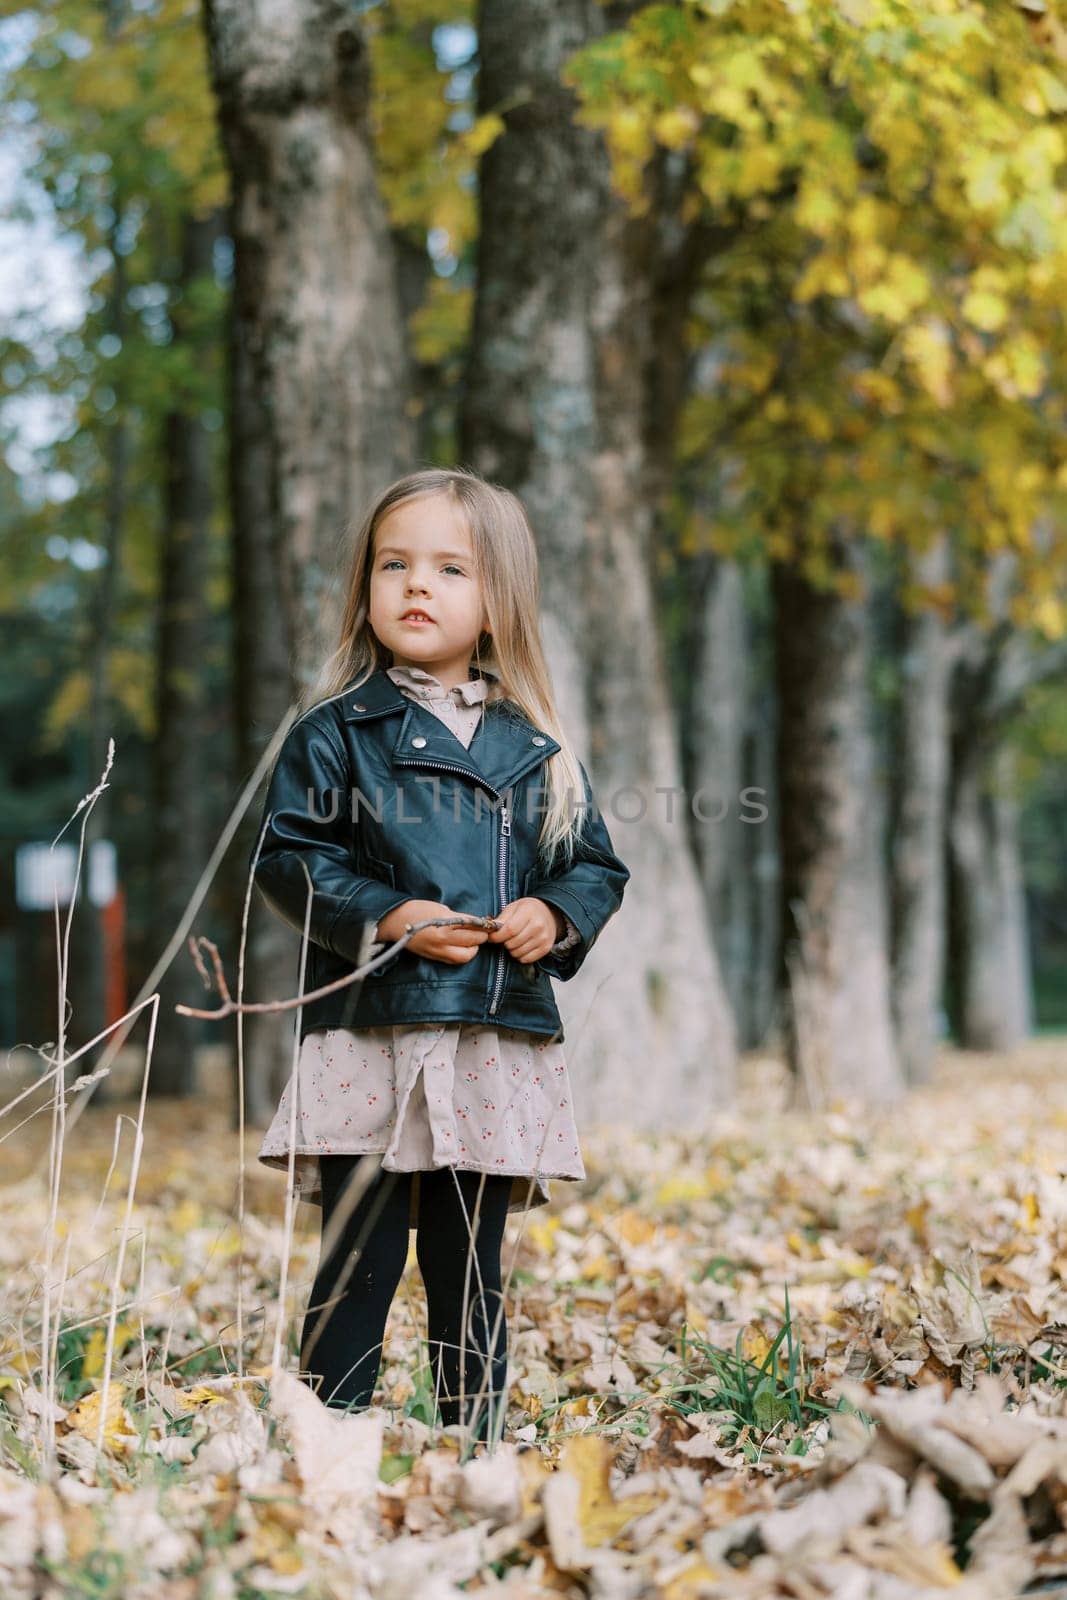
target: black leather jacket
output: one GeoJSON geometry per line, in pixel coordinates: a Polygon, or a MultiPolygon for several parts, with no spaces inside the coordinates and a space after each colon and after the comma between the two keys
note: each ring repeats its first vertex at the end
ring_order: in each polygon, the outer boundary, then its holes
{"type": "Polygon", "coordinates": [[[582,767],[587,811],[571,867],[562,871],[558,855],[547,873],[537,861],[537,838],[544,806],[543,763],[561,747],[508,701],[485,702],[469,751],[428,707],[406,697],[382,668],[361,683],[311,708],[290,728],[272,774],[264,808],[265,832],[254,880],[271,909],[299,933],[304,928],[310,874],[312,897],[305,993],[335,980],[356,966],[364,928],[410,897],[446,903],[456,912],[493,916],[519,895],[540,897],[566,914],[580,934],[580,943],[532,964],[515,960],[502,944],[485,941],[468,963],[451,964],[402,950],[365,979],[303,1006],[300,1038],[315,1029],[426,1022],[463,1022],[519,1028],[563,1040],[563,1029],[550,981],[576,974],[602,930],[620,906],[629,871],[615,852],[582,767]]]}

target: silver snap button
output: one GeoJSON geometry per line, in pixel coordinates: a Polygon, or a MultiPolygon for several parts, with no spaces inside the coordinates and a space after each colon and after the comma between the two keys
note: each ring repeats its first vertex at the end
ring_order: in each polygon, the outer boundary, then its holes
{"type": "Polygon", "coordinates": [[[361,712],[366,709],[365,703],[359,702],[354,702],[352,708],[354,711],[361,712]]]}
{"type": "Polygon", "coordinates": [[[532,743],[538,746],[542,746],[546,744],[546,740],[544,736],[536,735],[532,737],[532,743]]]}
{"type": "Polygon", "coordinates": [[[411,741],[412,746],[418,748],[423,748],[426,744],[426,739],[422,736],[414,736],[411,741]]]}

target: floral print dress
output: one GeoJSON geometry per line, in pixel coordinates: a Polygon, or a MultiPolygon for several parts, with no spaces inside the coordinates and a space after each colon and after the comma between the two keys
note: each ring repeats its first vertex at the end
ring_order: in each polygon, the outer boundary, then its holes
{"type": "MultiPolygon", "coordinates": [[[[544,1036],[499,1026],[455,1022],[312,1031],[302,1041],[295,1076],[294,1188],[299,1197],[321,1206],[320,1154],[381,1153],[384,1170],[415,1172],[447,1167],[512,1176],[509,1213],[548,1204],[548,1178],[580,1180],[586,1177],[573,1110],[568,1070],[561,1042],[544,1036]]],[[[446,691],[438,679],[419,667],[394,666],[386,671],[409,698],[418,698],[469,747],[490,685],[481,676],[446,691]]],[[[257,1157],[264,1165],[288,1170],[292,1116],[291,1083],[284,1090],[257,1157]]],[[[554,952],[568,948],[581,937],[569,919],[554,952]]],[[[418,1179],[412,1185],[410,1218],[413,1226],[418,1202],[418,1179]]]]}

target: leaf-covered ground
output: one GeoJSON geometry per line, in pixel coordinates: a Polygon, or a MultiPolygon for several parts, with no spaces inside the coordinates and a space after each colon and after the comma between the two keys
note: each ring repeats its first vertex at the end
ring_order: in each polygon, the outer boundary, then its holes
{"type": "Polygon", "coordinates": [[[319,1212],[300,1208],[289,1261],[281,1370],[272,1365],[284,1244],[282,1178],[256,1164],[259,1130],[248,1130],[243,1251],[236,1223],[238,1148],[217,1094],[188,1105],[150,1103],[120,1298],[102,1453],[96,1449],[112,1280],[125,1208],[136,1100],[90,1107],[69,1134],[52,1258],[49,1319],[56,1346],[55,1400],[42,1384],[49,1113],[6,1138],[0,1250],[5,1285],[0,1332],[0,1592],[5,1598],[77,1595],[225,1600],[277,1595],[385,1600],[502,1588],[515,1595],[718,1597],[1009,1597],[1067,1579],[1067,1040],[1033,1043],[1011,1059],[944,1053],[934,1084],[888,1111],[789,1112],[774,1062],[748,1061],[742,1105],[681,1137],[583,1128],[587,1185],[554,1184],[554,1206],[508,1222],[510,1407],[504,1439],[489,1451],[435,1426],[424,1358],[425,1304],[413,1252],[392,1310],[376,1406],[353,1418],[326,1411],[295,1374],[295,1342],[317,1257],[319,1212]],[[243,1352],[237,1361],[237,1273],[243,1274],[243,1352]]]}

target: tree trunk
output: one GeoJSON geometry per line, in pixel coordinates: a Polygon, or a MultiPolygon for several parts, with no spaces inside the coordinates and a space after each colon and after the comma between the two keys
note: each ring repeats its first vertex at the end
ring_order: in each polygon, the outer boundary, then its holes
{"type": "Polygon", "coordinates": [[[1032,1026],[1032,990],[1029,949],[1019,855],[1013,761],[1002,742],[1008,725],[1022,710],[1031,687],[1067,672],[1067,639],[1035,647],[1032,637],[1019,631],[1006,615],[1016,564],[1013,554],[1005,552],[997,563],[990,583],[997,622],[991,630],[972,623],[957,628],[950,698],[952,724],[948,841],[949,867],[949,998],[954,1037],[967,1049],[1010,1049],[1029,1033],[1032,1026]]]}
{"type": "MultiPolygon", "coordinates": [[[[207,779],[202,725],[207,634],[204,594],[212,498],[212,435],[205,429],[195,404],[186,404],[168,414],[165,424],[166,498],[158,620],[154,794],[153,906],[157,944],[161,947],[181,919],[209,855],[206,807],[207,779]]],[[[149,1085],[156,1096],[186,1096],[196,1090],[195,1054],[203,1024],[175,1014],[175,1004],[203,1005],[203,988],[186,949],[180,950],[160,982],[160,1005],[149,1085]]],[[[194,281],[212,273],[214,244],[219,232],[219,217],[184,218],[180,283],[186,299],[194,281]]],[[[190,346],[193,363],[205,355],[179,301],[171,315],[175,341],[190,346]]]]}
{"type": "Polygon", "coordinates": [[[749,943],[751,962],[743,983],[739,1023],[746,1048],[781,1048],[780,1007],[777,985],[779,951],[781,943],[781,863],[778,830],[774,822],[780,811],[777,741],[778,706],[773,684],[767,681],[752,691],[752,715],[746,743],[746,785],[741,797],[746,822],[743,837],[745,849],[740,870],[749,876],[752,925],[749,943]]]}
{"type": "MultiPolygon", "coordinates": [[[[370,127],[368,66],[364,39],[354,12],[324,0],[300,0],[266,11],[247,0],[205,0],[205,22],[224,147],[231,175],[234,283],[230,348],[230,490],[234,531],[238,770],[247,778],[286,709],[337,644],[345,531],[379,487],[411,466],[414,434],[407,407],[410,379],[393,244],[376,177],[370,127]]],[[[249,1119],[266,1122],[290,1070],[295,1012],[282,1017],[247,1017],[242,1022],[249,1119]]],[[[292,994],[300,940],[253,901],[249,921],[244,995],[251,1000],[292,994]]],[[[235,840],[234,949],[255,835],[247,827],[235,840]]]]}
{"type": "Polygon", "coordinates": [[[711,928],[742,1047],[754,1047],[764,1036],[772,1012],[775,947],[765,935],[777,922],[774,888],[777,851],[772,837],[767,794],[755,795],[763,775],[752,709],[754,667],[743,571],[738,564],[704,551],[688,572],[691,614],[686,653],[690,674],[684,699],[688,787],[697,802],[699,815],[690,819],[694,851],[701,875],[711,928]]]}
{"type": "MultiPolygon", "coordinates": [[[[904,1074],[910,1083],[928,1079],[938,1042],[945,968],[945,834],[949,764],[950,726],[948,701],[951,649],[944,617],[930,606],[910,614],[899,610],[897,649],[901,683],[892,762],[891,889],[892,923],[892,1004],[897,1046],[904,1074]]],[[[948,539],[943,535],[924,557],[909,558],[909,577],[920,585],[937,585],[950,579],[948,539]]]]}
{"type": "MultiPolygon", "coordinates": [[[[780,964],[786,1053],[811,1105],[842,1094],[879,1102],[898,1094],[902,1084],[890,1024],[887,892],[882,846],[884,820],[877,790],[868,680],[870,623],[867,597],[855,601],[815,587],[803,576],[798,560],[793,565],[773,564],[772,575],[776,612],[783,946],[780,964]]],[[[837,540],[834,564],[863,574],[866,564],[858,545],[837,540]]]]}
{"type": "MultiPolygon", "coordinates": [[[[88,792],[98,784],[106,767],[108,742],[115,734],[109,674],[119,596],[120,563],[126,523],[131,442],[126,397],[120,394],[108,435],[107,477],[103,526],[105,558],[94,586],[90,605],[88,658],[90,665],[88,763],[88,792]]],[[[106,1024],[106,979],[102,915],[89,896],[95,842],[107,839],[111,827],[113,786],[122,777],[113,770],[108,786],[100,794],[86,820],[82,881],[74,922],[82,921],[81,938],[71,937],[72,962],[77,948],[85,949],[85,979],[76,968],[68,972],[68,1000],[72,1005],[78,1045],[98,1034],[106,1024]],[[86,1008],[81,1012],[77,1001],[85,996],[86,1008]]],[[[112,218],[108,233],[110,260],[110,286],[108,294],[108,332],[121,341],[125,340],[127,280],[125,258],[118,247],[124,216],[121,196],[116,189],[112,196],[112,218]]],[[[84,1058],[73,1069],[76,1075],[91,1071],[98,1058],[84,1058]]],[[[97,1049],[100,1055],[109,1047],[110,1039],[97,1049]]]]}
{"type": "Polygon", "coordinates": [[[1024,893],[1018,845],[1018,807],[1013,793],[1014,759],[1011,748],[999,745],[991,755],[981,743],[975,749],[962,735],[955,747],[949,841],[951,864],[950,887],[953,1009],[959,1042],[965,1048],[982,1051],[1007,1051],[1018,1045],[1032,1031],[1031,977],[1024,893]]]}
{"type": "Polygon", "coordinates": [[[505,0],[484,0],[480,13],[479,112],[502,108],[505,130],[481,159],[478,283],[460,434],[460,457],[517,492],[529,510],[541,552],[545,640],[563,720],[588,768],[599,804],[632,875],[623,908],[575,979],[558,991],[579,1093],[589,1112],[647,1126],[676,1121],[732,1094],[735,1053],[733,1022],[714,953],[686,824],[678,745],[655,602],[652,555],[661,469],[655,430],[672,438],[671,418],[652,417],[657,372],[654,330],[664,325],[656,217],[631,221],[611,188],[603,138],[574,122],[575,98],[560,86],[560,71],[570,52],[623,17],[622,8],[540,0],[517,8],[505,0]]]}
{"type": "MultiPolygon", "coordinates": [[[[377,182],[369,121],[369,70],[365,42],[354,13],[330,0],[297,0],[265,10],[248,0],[206,0],[205,14],[221,130],[232,183],[236,302],[263,407],[275,578],[288,619],[296,683],[307,684],[335,646],[343,597],[336,579],[344,530],[379,486],[410,466],[413,435],[406,407],[410,385],[391,234],[377,182]]],[[[261,617],[263,628],[276,625],[276,608],[261,617]]]]}

